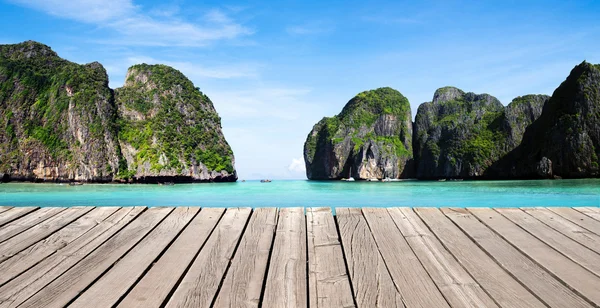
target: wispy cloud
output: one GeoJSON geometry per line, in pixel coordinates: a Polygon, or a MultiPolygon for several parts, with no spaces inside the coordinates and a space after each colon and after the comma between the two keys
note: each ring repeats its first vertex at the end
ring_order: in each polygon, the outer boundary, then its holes
{"type": "Polygon", "coordinates": [[[95,25],[101,28],[109,28],[122,36],[116,39],[101,41],[103,43],[130,45],[159,46],[204,46],[219,40],[228,40],[252,34],[252,30],[236,22],[224,12],[215,9],[205,12],[201,24],[193,23],[177,18],[178,9],[164,10],[162,15],[157,13],[156,9],[145,12],[141,7],[136,5],[130,0],[81,0],[77,1],[57,0],[11,0],[14,3],[39,10],[51,15],[58,17],[95,25]]]}
{"type": "Polygon", "coordinates": [[[305,172],[306,170],[304,160],[301,156],[300,158],[293,158],[292,161],[288,167],[288,170],[294,172],[300,173],[301,172],[305,172]]]}
{"type": "Polygon", "coordinates": [[[307,35],[324,34],[333,32],[335,28],[330,22],[320,21],[313,21],[302,24],[287,26],[286,31],[287,33],[293,35],[307,35]]]}

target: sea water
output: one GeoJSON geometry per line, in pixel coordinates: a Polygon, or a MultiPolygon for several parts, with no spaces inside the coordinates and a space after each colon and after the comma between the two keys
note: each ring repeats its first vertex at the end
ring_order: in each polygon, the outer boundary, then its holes
{"type": "Polygon", "coordinates": [[[252,181],[228,183],[179,184],[171,186],[136,184],[88,184],[81,186],[74,186],[53,184],[15,183],[0,184],[0,205],[23,206],[73,206],[77,205],[98,206],[188,206],[221,207],[291,207],[295,206],[310,207],[322,206],[329,207],[393,207],[397,206],[420,207],[516,207],[539,206],[587,206],[600,207],[600,179],[582,179],[578,180],[488,181],[454,181],[350,182],[334,181],[324,182],[301,180],[286,180],[263,183],[252,181]]]}

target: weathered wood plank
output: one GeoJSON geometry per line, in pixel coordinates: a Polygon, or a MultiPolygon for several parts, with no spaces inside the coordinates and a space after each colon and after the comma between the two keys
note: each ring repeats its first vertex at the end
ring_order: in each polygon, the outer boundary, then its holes
{"type": "Polygon", "coordinates": [[[27,271],[1,287],[0,288],[0,307],[16,307],[73,266],[75,264],[80,261],[138,216],[146,208],[142,207],[129,207],[122,208],[88,232],[54,254],[45,259],[27,271]]]}
{"type": "Polygon", "coordinates": [[[61,212],[54,216],[36,225],[1,243],[0,244],[0,262],[1,262],[15,255],[26,248],[51,235],[51,234],[69,224],[93,209],[92,207],[73,207],[61,212]]]}
{"type": "Polygon", "coordinates": [[[238,249],[230,267],[217,297],[214,307],[224,308],[227,307],[259,307],[259,303],[263,284],[265,278],[269,255],[271,248],[275,230],[277,223],[277,208],[260,208],[254,210],[245,232],[240,242],[238,249]]]}
{"type": "Polygon", "coordinates": [[[279,214],[278,223],[267,278],[264,297],[263,307],[275,307],[279,308],[288,307],[307,307],[308,303],[307,285],[306,228],[306,222],[303,208],[281,208],[279,214]]]}
{"type": "MultiPolygon", "coordinates": [[[[550,307],[592,307],[589,303],[552,276],[542,267],[527,257],[495,233],[465,209],[444,209],[443,212],[477,243],[491,255],[497,262],[541,299],[550,307]]],[[[485,210],[475,209],[474,212],[481,213],[477,217],[481,218],[485,217],[486,224],[492,220],[504,220],[502,216],[490,209],[485,210]]],[[[497,232],[516,234],[516,236],[523,231],[508,221],[504,221],[508,224],[502,225],[502,230],[497,232]]],[[[545,245],[534,238],[530,238],[531,246],[543,246],[545,245]]]]}
{"type": "Polygon", "coordinates": [[[403,301],[408,307],[449,307],[447,302],[414,253],[396,226],[390,215],[385,208],[364,208],[363,213],[372,233],[378,248],[385,262],[393,280],[402,295],[403,301]]]}
{"type": "Polygon", "coordinates": [[[310,307],[354,307],[354,302],[343,254],[335,222],[330,208],[307,208],[306,218],[307,222],[307,228],[309,275],[309,299],[310,307]]]}
{"type": "Polygon", "coordinates": [[[0,206],[0,213],[2,213],[6,211],[7,211],[13,207],[7,206],[0,206]]]}
{"type": "Polygon", "coordinates": [[[40,209],[20,218],[9,223],[0,228],[0,243],[5,241],[18,234],[65,210],[67,208],[42,208],[40,209]]]}
{"type": "MultiPolygon", "coordinates": [[[[2,226],[17,219],[34,211],[38,209],[38,207],[19,207],[15,208],[10,209],[9,207],[10,211],[5,211],[0,214],[0,226],[2,226]]],[[[0,234],[4,233],[3,232],[1,228],[0,230],[0,234]]]]}
{"type": "Polygon", "coordinates": [[[130,224],[66,272],[23,303],[20,307],[63,307],[77,296],[81,292],[110,267],[132,247],[136,244],[164,218],[172,211],[172,208],[156,207],[147,210],[130,224]]]}
{"type": "Polygon", "coordinates": [[[563,217],[584,228],[596,234],[596,235],[600,235],[600,221],[595,219],[594,212],[589,210],[584,210],[582,209],[576,210],[572,208],[552,208],[548,208],[548,209],[563,217]]]}
{"type": "Polygon", "coordinates": [[[198,253],[215,227],[225,210],[221,208],[203,208],[200,212],[183,231],[164,254],[132,290],[119,305],[119,307],[129,308],[136,307],[142,308],[147,307],[158,307],[162,305],[167,298],[169,294],[194,258],[198,253]]]}
{"type": "Polygon", "coordinates": [[[496,210],[501,214],[534,236],[563,254],[575,262],[586,268],[600,277],[600,255],[551,228],[547,226],[538,220],[526,214],[519,209],[502,208],[496,210]]]}
{"type": "Polygon", "coordinates": [[[567,219],[566,219],[559,215],[544,208],[523,208],[522,210],[549,226],[566,236],[579,243],[600,254],[600,236],[590,231],[583,228],[567,219]]]}
{"type": "Polygon", "coordinates": [[[431,208],[417,208],[415,211],[443,244],[472,276],[501,307],[544,307],[546,306],[512,277],[483,251],[468,237],[445,216],[439,209],[431,208]]]}
{"type": "Polygon", "coordinates": [[[360,208],[336,208],[336,218],[338,222],[344,252],[348,264],[348,268],[356,300],[358,307],[363,307],[367,308],[376,307],[404,307],[400,293],[394,284],[379,251],[360,208]]]}
{"type": "Polygon", "coordinates": [[[409,208],[389,208],[388,211],[405,238],[429,274],[452,307],[498,307],[493,301],[484,291],[479,285],[442,245],[436,237],[429,230],[418,216],[409,208]]]}
{"type": "Polygon", "coordinates": [[[572,208],[600,222],[600,207],[575,207],[577,208],[572,208]]]}
{"type": "Polygon", "coordinates": [[[91,211],[48,237],[38,242],[1,263],[0,264],[0,286],[25,271],[56,251],[64,247],[86,232],[93,228],[119,209],[115,207],[99,207],[91,211]]]}
{"type": "Polygon", "coordinates": [[[209,307],[214,299],[220,283],[237,244],[240,238],[245,225],[251,212],[250,208],[233,208],[227,210],[214,231],[194,261],[173,295],[169,300],[166,307],[209,307]]]}
{"type": "Polygon", "coordinates": [[[111,307],[116,304],[119,300],[143,274],[145,270],[149,267],[175,238],[179,233],[191,220],[198,212],[199,208],[189,207],[177,207],[153,230],[146,236],[130,251],[123,257],[106,273],[88,289],[73,302],[69,307],[111,307]]]}

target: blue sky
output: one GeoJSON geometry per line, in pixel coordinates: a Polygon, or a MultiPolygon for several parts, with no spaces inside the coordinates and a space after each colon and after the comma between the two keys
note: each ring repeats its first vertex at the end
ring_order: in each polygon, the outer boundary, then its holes
{"type": "Polygon", "coordinates": [[[467,91],[492,94],[507,104],[516,96],[534,93],[550,94],[565,79],[572,67],[584,60],[600,64],[600,1],[274,1],[212,1],[70,0],[0,0],[0,44],[15,43],[31,39],[50,45],[61,57],[80,63],[99,61],[107,68],[113,89],[122,85],[127,68],[136,63],[164,63],[182,71],[211,98],[222,119],[224,132],[235,153],[239,179],[276,178],[305,178],[302,159],[303,142],[313,125],[324,116],[336,115],[349,99],[361,91],[387,86],[397,89],[410,99],[413,115],[421,102],[430,101],[436,88],[451,84],[467,91]]]}

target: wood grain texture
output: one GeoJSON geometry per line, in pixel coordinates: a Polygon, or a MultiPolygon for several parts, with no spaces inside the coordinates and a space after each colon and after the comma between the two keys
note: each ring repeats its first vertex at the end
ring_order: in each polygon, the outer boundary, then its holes
{"type": "Polygon", "coordinates": [[[20,307],[62,307],[71,301],[126,253],[132,247],[136,244],[158,224],[163,219],[172,211],[172,208],[156,207],[147,210],[130,224],[91,253],[85,258],[49,284],[23,303],[20,307]]]}
{"type": "Polygon", "coordinates": [[[306,222],[303,208],[281,208],[279,214],[278,223],[269,267],[264,296],[263,307],[274,307],[278,308],[291,307],[307,307],[308,303],[307,284],[307,273],[306,222]]]}
{"type": "Polygon", "coordinates": [[[0,228],[0,243],[1,243],[14,236],[20,233],[65,210],[67,208],[42,208],[31,213],[13,221],[7,224],[0,228]]]}
{"type": "MultiPolygon", "coordinates": [[[[38,207],[19,207],[17,208],[7,208],[11,210],[0,213],[0,227],[19,218],[32,212],[38,209],[38,207]]],[[[2,229],[0,229],[0,234],[2,234],[2,229]]]]}
{"type": "Polygon", "coordinates": [[[0,245],[0,262],[4,261],[28,247],[49,236],[56,231],[69,224],[93,209],[92,207],[72,207],[74,208],[69,208],[49,218],[3,242],[0,245]]]}
{"type": "Polygon", "coordinates": [[[0,286],[25,271],[53,253],[67,245],[94,227],[114,213],[119,208],[113,207],[100,207],[93,210],[46,238],[38,242],[8,259],[0,264],[0,286]]]}
{"type": "Polygon", "coordinates": [[[600,207],[575,207],[577,208],[573,208],[573,209],[590,217],[600,222],[600,207]]]}
{"type": "Polygon", "coordinates": [[[559,232],[577,242],[598,253],[600,253],[600,236],[588,230],[583,228],[567,219],[545,208],[524,208],[522,210],[559,232]]]}
{"type": "Polygon", "coordinates": [[[123,257],[106,273],[88,289],[75,300],[69,307],[111,307],[116,304],[119,300],[143,274],[174,239],[179,233],[191,220],[197,213],[200,208],[188,207],[177,207],[154,229],[146,236],[130,251],[123,257]]]}
{"type": "Polygon", "coordinates": [[[449,307],[447,302],[414,253],[396,226],[390,215],[385,208],[364,208],[363,213],[372,233],[378,248],[386,264],[392,278],[395,284],[400,291],[404,303],[409,307],[449,307]]]}
{"type": "Polygon", "coordinates": [[[547,208],[550,210],[565,218],[582,227],[596,234],[596,235],[600,235],[600,220],[597,219],[600,218],[600,213],[595,212],[592,210],[593,208],[580,209],[576,210],[572,208],[547,208]]]}
{"type": "Polygon", "coordinates": [[[528,215],[519,209],[512,209],[506,208],[496,210],[514,223],[518,225],[532,235],[577,263],[594,273],[600,277],[600,255],[551,228],[534,218],[528,215]]]}
{"type": "Polygon", "coordinates": [[[15,307],[19,305],[52,281],[65,272],[112,236],[139,215],[146,208],[140,207],[122,208],[88,232],[83,235],[65,247],[60,249],[54,254],[48,257],[8,283],[0,287],[0,307],[15,307]]]}
{"type": "Polygon", "coordinates": [[[13,207],[7,206],[0,206],[0,214],[11,209],[13,207]]]}
{"type": "Polygon", "coordinates": [[[225,210],[221,208],[203,208],[200,212],[183,231],[164,254],[133,289],[124,299],[118,306],[128,308],[135,307],[143,308],[148,307],[157,307],[161,306],[195,257],[205,243],[221,217],[225,210]]]}
{"type": "Polygon", "coordinates": [[[367,308],[376,307],[404,307],[401,294],[394,284],[386,266],[380,254],[374,239],[360,208],[336,208],[336,218],[338,222],[344,252],[348,265],[349,273],[353,287],[354,293],[358,307],[363,307],[367,308]]]}
{"type": "Polygon", "coordinates": [[[343,254],[335,222],[330,208],[307,208],[306,218],[307,224],[307,230],[309,274],[309,299],[310,307],[354,307],[354,302],[343,254]]]}
{"type": "Polygon", "coordinates": [[[236,246],[241,236],[242,232],[251,212],[250,208],[231,208],[226,211],[221,220],[196,258],[188,271],[172,296],[168,301],[166,307],[209,307],[214,299],[219,286],[234,252],[236,246]]]}
{"type": "Polygon", "coordinates": [[[263,283],[265,279],[269,256],[277,222],[277,208],[259,208],[254,210],[240,243],[235,256],[228,271],[215,303],[214,307],[224,308],[227,307],[259,307],[263,283]]]}
{"type": "MultiPolygon", "coordinates": [[[[542,267],[527,257],[495,233],[465,209],[444,209],[443,212],[477,243],[491,255],[497,262],[541,299],[550,307],[591,307],[591,305],[582,298],[567,287],[559,280],[552,276],[542,267]]],[[[490,210],[489,215],[479,209],[474,209],[474,211],[481,211],[481,217],[485,216],[488,223],[491,220],[500,220],[504,219],[497,213],[490,210]]],[[[504,232],[522,232],[517,226],[511,225],[509,221],[504,232]]],[[[531,245],[536,245],[536,243],[531,243],[531,245]]]]}
{"type": "Polygon", "coordinates": [[[439,241],[416,214],[409,208],[389,208],[388,212],[415,253],[429,274],[452,307],[498,307],[493,301],[484,291],[479,285],[442,245],[439,241]]]}
{"type": "Polygon", "coordinates": [[[453,255],[458,261],[493,299],[502,307],[544,307],[546,306],[511,276],[482,250],[444,215],[439,209],[431,208],[417,208],[415,211],[443,244],[453,255]]]}

